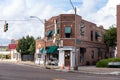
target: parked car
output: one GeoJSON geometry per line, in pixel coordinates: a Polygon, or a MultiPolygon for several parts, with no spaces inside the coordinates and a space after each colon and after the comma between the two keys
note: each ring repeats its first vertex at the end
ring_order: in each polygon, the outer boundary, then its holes
{"type": "Polygon", "coordinates": [[[58,60],[55,58],[53,58],[49,60],[48,63],[49,65],[53,65],[57,66],[58,64],[58,60]]]}

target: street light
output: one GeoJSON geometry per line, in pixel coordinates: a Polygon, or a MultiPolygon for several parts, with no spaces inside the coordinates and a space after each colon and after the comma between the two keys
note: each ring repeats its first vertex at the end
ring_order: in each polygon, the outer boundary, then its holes
{"type": "Polygon", "coordinates": [[[44,21],[39,18],[40,17],[34,16],[30,16],[30,18],[37,18],[43,25],[44,23],[44,21]]]}
{"type": "MultiPolygon", "coordinates": [[[[44,67],[46,64],[46,40],[44,40],[45,44],[44,49],[44,67]]],[[[40,17],[34,16],[30,16],[30,18],[35,18],[39,20],[43,25],[44,23],[44,21],[39,18],[40,17]]],[[[40,63],[40,58],[39,60],[39,65],[40,63]]]]}
{"type": "Polygon", "coordinates": [[[76,18],[77,16],[76,11],[77,13],[76,6],[75,8],[71,0],[69,0],[72,7],[74,11],[75,15],[75,63],[74,70],[78,70],[78,63],[77,59],[78,61],[77,56],[78,58],[77,54],[77,50],[76,47],[77,49],[76,44],[76,26],[77,28],[76,22],[76,18]]]}

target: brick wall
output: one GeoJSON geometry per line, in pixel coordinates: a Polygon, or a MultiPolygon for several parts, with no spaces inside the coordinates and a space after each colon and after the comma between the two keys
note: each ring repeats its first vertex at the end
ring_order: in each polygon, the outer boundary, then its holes
{"type": "Polygon", "coordinates": [[[117,5],[117,57],[119,57],[120,59],[120,35],[119,37],[120,31],[120,5],[117,5]]]}

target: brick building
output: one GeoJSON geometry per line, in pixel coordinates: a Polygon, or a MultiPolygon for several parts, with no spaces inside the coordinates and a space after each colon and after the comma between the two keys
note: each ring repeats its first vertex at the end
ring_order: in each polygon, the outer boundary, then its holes
{"type": "Polygon", "coordinates": [[[105,28],[104,30],[103,26],[99,26],[99,27],[95,24],[91,22],[84,20],[81,16],[77,15],[76,20],[76,31],[75,28],[75,15],[73,14],[60,14],[60,15],[52,17],[49,20],[45,21],[45,30],[44,34],[45,38],[42,40],[36,41],[36,48],[37,52],[35,53],[39,53],[39,50],[43,50],[41,49],[44,48],[46,49],[46,54],[53,54],[55,50],[55,54],[57,52],[56,49],[57,47],[59,51],[57,54],[58,54],[58,58],[57,56],[59,62],[58,65],[60,66],[65,65],[65,66],[69,65],[72,67],[74,67],[76,64],[81,65],[88,65],[95,64],[98,60],[112,56],[113,56],[113,52],[111,51],[110,53],[112,54],[109,54],[104,43],[103,36],[104,38],[105,28]],[[50,50],[51,49],[53,50],[53,52],[50,50]],[[75,36],[76,33],[76,38],[75,36]],[[55,48],[51,48],[52,47],[53,47],[55,48]],[[76,41],[76,45],[75,43],[76,41]],[[39,49],[38,47],[39,45],[39,49]]]}
{"type": "Polygon", "coordinates": [[[120,59],[120,35],[119,37],[120,31],[120,21],[119,23],[120,19],[120,5],[117,5],[117,57],[119,57],[120,59]]]}

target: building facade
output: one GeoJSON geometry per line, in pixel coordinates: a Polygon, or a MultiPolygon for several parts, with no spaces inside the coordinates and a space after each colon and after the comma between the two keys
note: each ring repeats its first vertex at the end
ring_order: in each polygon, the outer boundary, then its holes
{"type": "Polygon", "coordinates": [[[120,5],[117,5],[117,57],[120,58],[120,36],[119,38],[120,30],[120,21],[119,23],[120,19],[120,5]]]}
{"type": "Polygon", "coordinates": [[[36,48],[37,49],[40,51],[41,48],[47,49],[46,50],[46,54],[53,54],[54,52],[59,55],[57,56],[58,62],[58,66],[62,66],[62,65],[66,66],[71,65],[69,66],[73,67],[76,65],[90,65],[95,64],[98,60],[110,57],[112,57],[114,52],[111,51],[110,55],[107,50],[107,48],[104,42],[104,38],[105,28],[104,30],[103,26],[99,26],[99,27],[95,24],[91,22],[84,20],[81,16],[77,15],[76,18],[76,27],[75,24],[75,15],[73,14],[60,14],[60,15],[52,17],[48,20],[45,21],[44,30],[45,30],[44,35],[45,36],[42,43],[41,42],[41,41],[35,45],[41,44],[41,46],[40,45],[38,49],[36,45],[36,48]],[[53,52],[50,50],[51,46],[58,50],[59,52],[56,51],[56,50],[53,50],[53,52]],[[58,47],[55,47],[56,46],[58,47]]]}
{"type": "Polygon", "coordinates": [[[36,42],[36,48],[35,59],[35,63],[38,64],[44,64],[45,58],[44,59],[44,55],[41,51],[40,53],[41,49],[43,50],[45,46],[45,42],[44,39],[37,39],[36,42]],[[43,55],[42,56],[42,54],[43,54],[43,55]]]}

